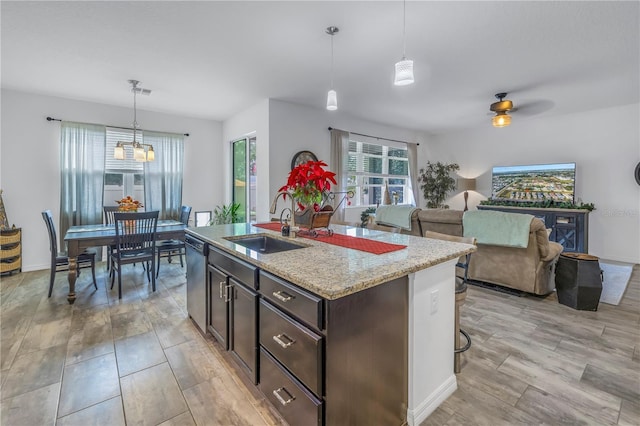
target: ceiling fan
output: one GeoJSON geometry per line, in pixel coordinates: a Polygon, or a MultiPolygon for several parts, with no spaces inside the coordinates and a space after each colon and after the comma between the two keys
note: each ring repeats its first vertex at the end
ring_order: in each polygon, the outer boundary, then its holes
{"type": "Polygon", "coordinates": [[[528,100],[514,108],[512,100],[505,99],[508,93],[504,92],[501,92],[494,95],[498,101],[491,104],[489,110],[496,114],[492,116],[492,123],[494,127],[505,127],[510,125],[511,121],[511,113],[518,112],[518,115],[529,116],[540,114],[554,107],[554,102],[547,100],[528,100]]]}
{"type": "Polygon", "coordinates": [[[503,99],[507,96],[507,92],[496,93],[495,96],[498,100],[498,102],[495,102],[490,105],[490,110],[497,114],[492,118],[492,122],[493,126],[499,128],[509,126],[511,122],[511,116],[507,113],[510,111],[515,111],[512,101],[507,99],[508,100],[503,99]]]}

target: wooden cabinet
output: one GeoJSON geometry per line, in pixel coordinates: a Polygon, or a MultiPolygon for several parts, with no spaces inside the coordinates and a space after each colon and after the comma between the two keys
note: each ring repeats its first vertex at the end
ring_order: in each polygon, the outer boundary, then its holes
{"type": "Polygon", "coordinates": [[[290,425],[309,425],[368,424],[403,425],[406,421],[408,378],[406,359],[408,355],[408,324],[408,278],[404,277],[334,300],[324,299],[265,271],[259,271],[260,308],[259,313],[260,372],[259,389],[290,425]]]}
{"type": "Polygon", "coordinates": [[[561,209],[497,206],[493,206],[477,205],[478,210],[492,210],[513,213],[530,214],[540,219],[550,231],[549,240],[559,243],[563,246],[565,252],[575,252],[588,253],[588,234],[589,226],[588,217],[589,211],[584,209],[561,209]]]}
{"type": "Polygon", "coordinates": [[[8,229],[0,230],[0,273],[4,274],[7,273],[12,273],[16,271],[20,272],[22,267],[22,260],[21,256],[22,252],[21,235],[21,228],[15,228],[13,229],[8,229]]]}
{"type": "Polygon", "coordinates": [[[255,385],[258,380],[258,333],[257,329],[258,313],[258,296],[255,291],[257,268],[238,259],[232,257],[210,246],[208,271],[209,301],[208,329],[223,347],[231,352],[242,370],[247,374],[255,385]]]}

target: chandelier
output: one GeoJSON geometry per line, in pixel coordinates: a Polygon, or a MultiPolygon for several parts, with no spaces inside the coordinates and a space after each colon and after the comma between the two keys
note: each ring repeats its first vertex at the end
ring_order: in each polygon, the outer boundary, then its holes
{"type": "Polygon", "coordinates": [[[128,80],[133,94],[134,105],[133,138],[133,142],[126,142],[118,141],[114,149],[114,159],[125,160],[126,158],[125,147],[130,145],[133,149],[133,159],[138,162],[154,161],[155,155],[152,145],[139,142],[136,139],[136,134],[138,129],[136,103],[136,95],[140,93],[148,95],[152,92],[148,89],[143,89],[138,87],[139,81],[135,80],[128,80]]]}

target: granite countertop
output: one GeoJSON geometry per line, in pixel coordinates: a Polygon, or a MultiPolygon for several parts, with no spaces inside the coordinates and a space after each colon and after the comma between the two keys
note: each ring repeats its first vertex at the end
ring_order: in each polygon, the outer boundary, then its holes
{"type": "Polygon", "coordinates": [[[202,227],[190,227],[186,229],[187,233],[264,270],[272,273],[326,299],[336,299],[450,260],[476,250],[473,245],[449,242],[413,236],[331,224],[331,229],[336,233],[371,239],[394,244],[407,245],[405,249],[378,255],[325,243],[322,236],[314,239],[298,237],[294,239],[280,236],[280,233],[242,223],[202,227]],[[269,254],[262,254],[229,241],[223,238],[248,234],[264,234],[306,246],[305,248],[269,254]]]}

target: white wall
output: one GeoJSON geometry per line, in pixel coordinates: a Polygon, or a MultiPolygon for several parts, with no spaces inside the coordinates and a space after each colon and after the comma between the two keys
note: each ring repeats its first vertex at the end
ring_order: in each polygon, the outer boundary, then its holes
{"type": "MultiPolygon", "coordinates": [[[[640,189],[633,177],[634,168],[640,160],[640,109],[638,104],[618,107],[548,118],[523,118],[514,113],[511,126],[500,129],[492,128],[488,119],[486,127],[453,134],[433,136],[430,143],[420,147],[419,164],[426,164],[427,160],[459,163],[461,176],[478,178],[476,192],[470,192],[469,204],[472,209],[482,200],[490,196],[491,170],[492,166],[576,162],[576,202],[595,203],[596,209],[589,216],[589,253],[605,259],[636,263],[640,263],[640,189]]],[[[464,205],[462,194],[456,194],[446,202],[452,209],[462,209],[464,205]]],[[[425,205],[421,198],[421,206],[425,205]]]]}
{"type": "MultiPolygon", "coordinates": [[[[331,170],[330,157],[330,134],[328,127],[380,137],[417,143],[424,143],[425,135],[419,132],[395,127],[387,126],[364,120],[336,111],[328,111],[271,99],[270,110],[270,157],[271,179],[269,192],[273,198],[277,192],[278,188],[285,184],[291,165],[292,157],[301,150],[310,150],[321,160],[325,161],[331,170]]],[[[360,222],[360,213],[364,208],[347,208],[345,221],[360,222]]]]}
{"type": "Polygon", "coordinates": [[[256,180],[257,184],[256,211],[258,222],[268,220],[268,212],[271,200],[264,184],[269,182],[270,177],[269,160],[270,145],[269,122],[269,108],[270,102],[267,98],[262,101],[224,121],[223,126],[223,147],[220,158],[224,165],[224,200],[224,204],[230,203],[232,199],[231,170],[232,157],[231,148],[231,142],[246,136],[256,136],[256,165],[257,173],[256,180]]]}
{"type": "MultiPolygon", "coordinates": [[[[45,121],[47,116],[71,121],[95,123],[126,127],[131,127],[133,115],[132,109],[60,98],[37,95],[9,90],[2,90],[1,108],[0,185],[9,222],[23,228],[23,270],[27,271],[48,268],[50,259],[48,235],[40,213],[46,209],[52,210],[56,223],[59,217],[60,173],[59,169],[60,123],[45,121]]],[[[222,127],[220,122],[181,117],[146,111],[138,109],[138,121],[143,129],[191,134],[185,140],[185,165],[183,195],[183,203],[193,207],[193,211],[210,210],[223,200],[222,186],[218,184],[222,179],[222,171],[216,159],[221,142],[222,127]]]]}

